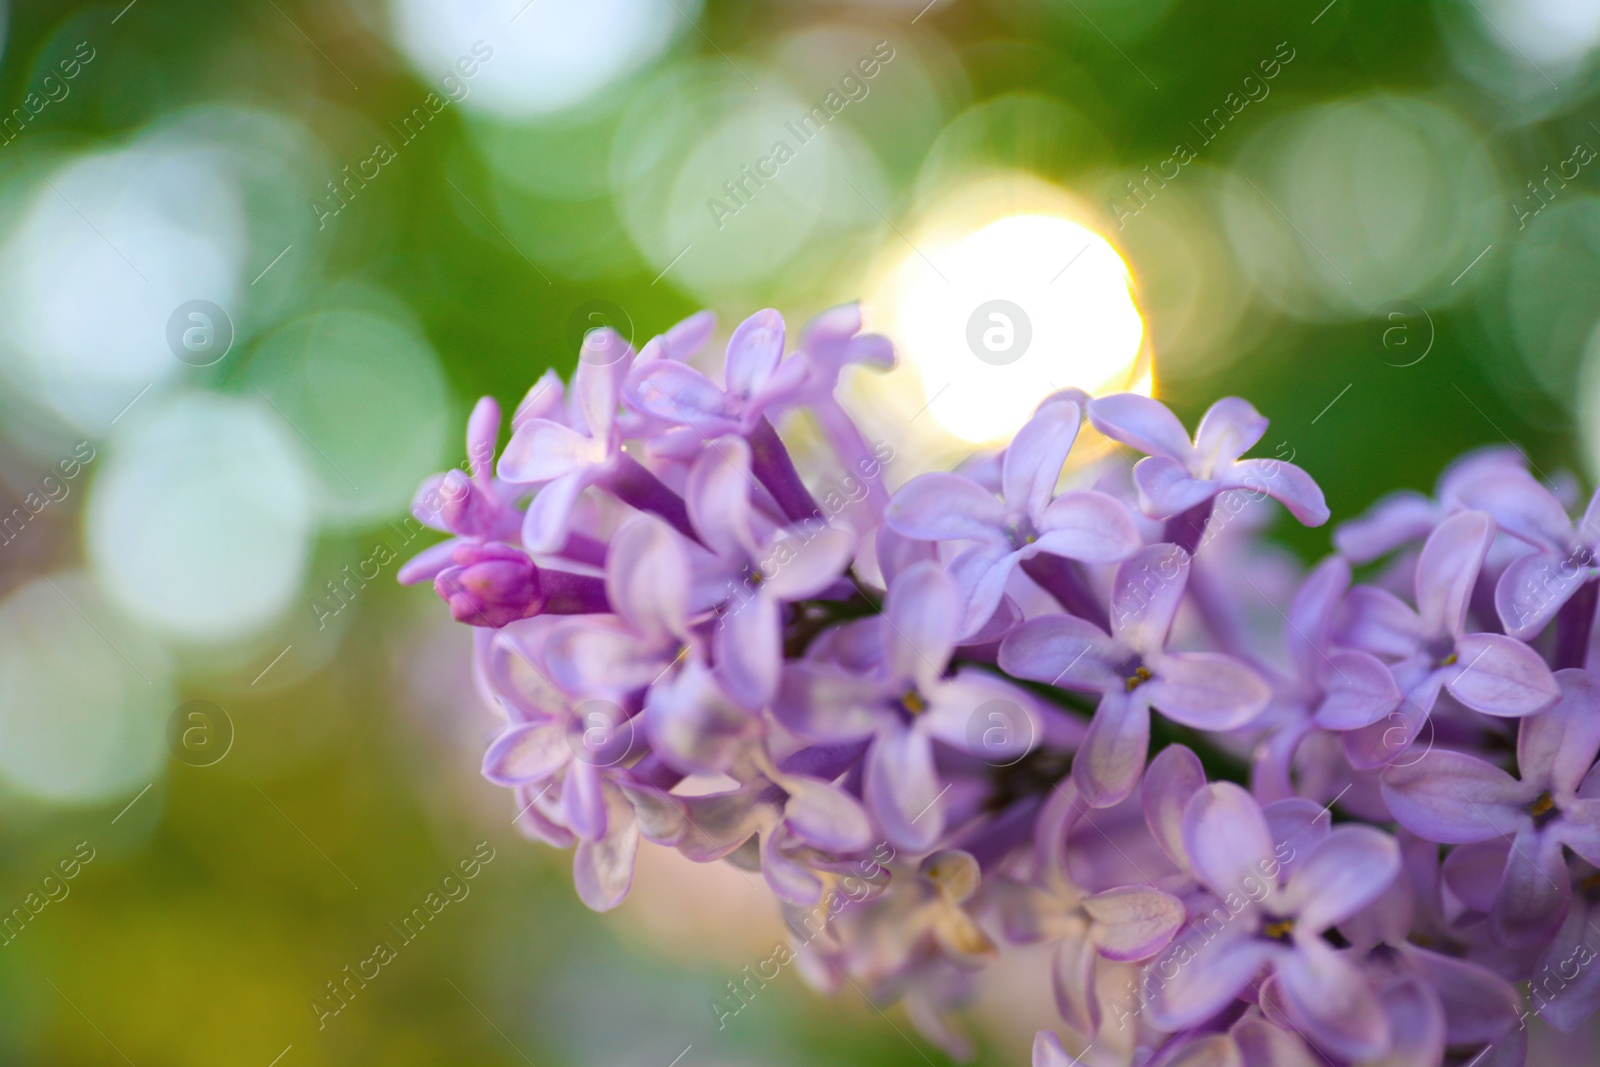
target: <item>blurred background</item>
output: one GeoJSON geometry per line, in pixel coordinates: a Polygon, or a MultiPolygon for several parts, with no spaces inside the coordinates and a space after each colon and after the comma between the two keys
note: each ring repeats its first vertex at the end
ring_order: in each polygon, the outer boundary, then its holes
{"type": "MultiPolygon", "coordinates": [[[[947,1063],[897,1009],[812,994],[790,967],[721,1030],[707,1004],[782,939],[769,899],[725,867],[692,868],[647,846],[632,898],[604,919],[585,912],[570,889],[570,857],[516,836],[511,798],[476,774],[495,719],[477,703],[466,672],[470,638],[425,590],[396,587],[398,563],[432,540],[402,520],[419,479],[461,461],[466,412],[486,392],[510,409],[545,368],[570,371],[585,329],[608,324],[640,343],[702,305],[731,322],[769,304],[799,322],[849,298],[901,345],[902,369],[852,388],[871,435],[895,445],[894,481],[1008,435],[1042,395],[1059,387],[1154,390],[1191,421],[1218,395],[1244,394],[1274,421],[1261,450],[1305,465],[1325,488],[1337,522],[1394,487],[1427,488],[1450,456],[1475,445],[1517,442],[1541,471],[1591,482],[1600,464],[1600,65],[1600,0],[1235,0],[473,0],[37,0],[0,12],[0,915],[0,1062],[22,1064],[501,1064],[713,1067],[947,1063]],[[408,942],[399,922],[466,868],[477,874],[408,942]],[[330,992],[383,941],[398,947],[377,978],[330,992]]],[[[1051,1023],[1042,958],[999,975],[967,1019],[983,1063],[1024,1063],[1033,1028],[1051,1023]]],[[[1327,530],[1284,532],[1307,558],[1327,550],[1327,530]]]]}

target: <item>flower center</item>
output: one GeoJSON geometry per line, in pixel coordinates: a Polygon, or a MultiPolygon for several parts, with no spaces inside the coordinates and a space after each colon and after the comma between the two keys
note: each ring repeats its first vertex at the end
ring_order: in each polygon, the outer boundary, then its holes
{"type": "Polygon", "coordinates": [[[1145,666],[1139,665],[1132,674],[1125,679],[1127,692],[1132,692],[1141,685],[1151,680],[1154,674],[1145,666]]]}
{"type": "Polygon", "coordinates": [[[1294,918],[1288,918],[1266,924],[1263,928],[1263,934],[1268,938],[1275,941],[1287,941],[1294,930],[1295,922],[1294,918]]]}
{"type": "Polygon", "coordinates": [[[1029,519],[1024,518],[1016,522],[1008,525],[1005,531],[1009,542],[1013,550],[1035,543],[1038,539],[1037,532],[1029,519]]]}
{"type": "Polygon", "coordinates": [[[925,711],[928,705],[924,697],[913,687],[904,694],[901,699],[902,706],[912,715],[917,715],[925,711]]]}
{"type": "Polygon", "coordinates": [[[1534,818],[1536,826],[1542,827],[1553,819],[1558,813],[1551,791],[1546,790],[1524,809],[1534,818]]]}

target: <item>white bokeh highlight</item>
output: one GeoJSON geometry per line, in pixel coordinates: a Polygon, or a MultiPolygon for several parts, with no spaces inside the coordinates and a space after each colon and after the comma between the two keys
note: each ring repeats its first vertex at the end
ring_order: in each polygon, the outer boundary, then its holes
{"type": "Polygon", "coordinates": [[[437,89],[448,74],[460,79],[467,89],[460,106],[509,118],[528,118],[572,107],[642,66],[666,48],[676,32],[687,29],[700,10],[698,0],[585,0],[581,3],[540,0],[391,0],[390,9],[395,41],[420,78],[437,89]],[[465,80],[455,66],[462,57],[483,56],[472,47],[480,42],[493,53],[465,80]]]}
{"type": "Polygon", "coordinates": [[[94,575],[118,605],[172,639],[201,644],[219,644],[245,638],[273,623],[295,600],[303,580],[315,531],[311,481],[291,427],[260,399],[189,393],[152,406],[109,443],[85,516],[87,551],[94,575]]]}
{"type": "Polygon", "coordinates": [[[104,434],[118,414],[146,388],[159,385],[184,369],[167,344],[167,323],[175,308],[188,301],[205,298],[239,316],[244,264],[249,252],[248,229],[238,191],[216,154],[199,149],[136,147],[84,156],[43,175],[28,200],[22,217],[0,248],[0,318],[8,325],[0,345],[0,368],[18,389],[84,432],[104,434]]]}
{"type": "Polygon", "coordinates": [[[13,592],[0,606],[0,777],[11,790],[53,804],[93,804],[138,791],[160,774],[165,761],[165,723],[174,703],[162,649],[114,612],[83,574],[69,573],[37,578],[13,592]]]}

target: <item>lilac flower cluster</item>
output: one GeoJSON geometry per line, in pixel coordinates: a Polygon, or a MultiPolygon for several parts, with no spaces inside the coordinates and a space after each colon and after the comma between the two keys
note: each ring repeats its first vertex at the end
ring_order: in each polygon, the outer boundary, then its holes
{"type": "MultiPolygon", "coordinates": [[[[587,337],[570,388],[547,373],[518,408],[497,463],[501,413],[486,397],[468,422],[468,464],[423,485],[444,540],[404,567],[403,582],[431,581],[457,620],[475,626],[478,689],[506,720],[484,759],[484,776],[513,790],[525,833],[574,852],[575,887],[590,908],[611,909],[628,894],[640,839],[762,873],[795,933],[794,958],[812,983],[904,1003],[919,1028],[957,1056],[967,1048],[950,1019],[1006,945],[1052,945],[1051,982],[1069,1045],[1140,1067],[1331,1064],[1522,1064],[1530,1017],[1570,1031],[1600,1007],[1593,915],[1600,900],[1600,685],[1588,674],[1600,568],[1600,495],[1576,525],[1571,486],[1541,482],[1514,450],[1472,453],[1446,472],[1433,496],[1395,494],[1335,533],[1336,552],[1308,572],[1261,537],[1278,505],[1309,526],[1330,518],[1320,489],[1299,467],[1246,456],[1268,424],[1245,400],[1220,400],[1190,433],[1155,399],[1062,392],[1047,399],[1002,452],[889,486],[890,449],[869,443],[834,395],[847,369],[888,367],[894,354],[849,305],[819,315],[789,352],[780,315],[764,310],[735,328],[718,378],[694,366],[715,325],[703,312],[635,350],[608,330],[587,337]],[[861,491],[815,497],[777,426],[808,448],[809,485],[852,483],[861,491]],[[1073,449],[1085,422],[1117,447],[1073,449]]],[[[1075,1063],[1054,1031],[1035,1039],[1035,1067],[1075,1063]]]]}

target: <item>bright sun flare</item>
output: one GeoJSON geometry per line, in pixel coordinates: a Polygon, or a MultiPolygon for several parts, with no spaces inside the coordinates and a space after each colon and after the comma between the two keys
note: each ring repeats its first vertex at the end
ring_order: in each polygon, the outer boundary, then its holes
{"type": "Polygon", "coordinates": [[[890,332],[921,379],[928,412],[949,432],[972,443],[986,443],[1010,437],[1044,396],[1071,386],[1096,394],[1141,387],[1134,382],[1145,328],[1132,296],[1130,272],[1115,248],[1099,234],[1068,218],[1047,214],[1017,214],[998,219],[963,235],[923,241],[888,275],[880,304],[892,317],[890,332]]]}

